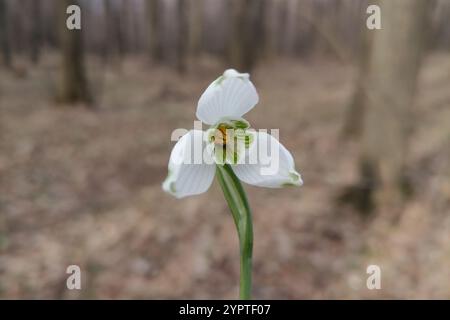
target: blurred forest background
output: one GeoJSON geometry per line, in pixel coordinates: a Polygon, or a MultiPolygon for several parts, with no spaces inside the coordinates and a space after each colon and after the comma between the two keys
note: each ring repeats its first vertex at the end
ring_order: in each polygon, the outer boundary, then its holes
{"type": "Polygon", "coordinates": [[[260,95],[260,104],[246,117],[255,128],[280,128],[280,140],[293,154],[305,182],[304,187],[276,190],[246,186],[254,215],[255,231],[254,268],[254,297],[268,299],[345,298],[450,298],[450,0],[79,0],[0,0],[0,298],[237,298],[239,269],[238,243],[234,225],[222,195],[215,183],[207,194],[179,200],[163,193],[160,185],[167,173],[173,128],[192,128],[198,99],[207,85],[229,67],[250,73],[260,95]],[[82,31],[68,31],[65,27],[66,9],[71,3],[81,6],[82,31]],[[66,289],[66,267],[72,263],[82,267],[82,291],[66,289]],[[379,265],[382,273],[381,290],[366,289],[366,267],[371,264],[379,265]],[[366,29],[367,8],[371,4],[381,5],[382,30],[366,29]]]}

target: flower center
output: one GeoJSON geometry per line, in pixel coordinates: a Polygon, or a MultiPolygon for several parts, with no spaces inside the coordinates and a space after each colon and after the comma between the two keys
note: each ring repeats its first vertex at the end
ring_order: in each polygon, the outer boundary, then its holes
{"type": "Polygon", "coordinates": [[[224,119],[213,126],[208,131],[208,141],[213,144],[214,155],[217,163],[221,164],[225,163],[236,164],[244,152],[249,146],[253,140],[253,135],[246,130],[250,127],[248,122],[243,119],[224,119]]]}

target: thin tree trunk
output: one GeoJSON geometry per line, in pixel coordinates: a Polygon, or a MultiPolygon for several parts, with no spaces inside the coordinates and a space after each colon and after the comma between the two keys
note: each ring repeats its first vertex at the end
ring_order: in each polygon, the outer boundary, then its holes
{"type": "Polygon", "coordinates": [[[261,17],[261,22],[264,34],[264,38],[261,44],[261,56],[266,59],[269,60],[275,56],[277,52],[277,48],[276,41],[277,37],[276,30],[276,22],[275,16],[276,10],[276,2],[272,1],[264,0],[263,7],[263,14],[261,17]]]}
{"type": "Polygon", "coordinates": [[[81,30],[69,30],[66,25],[66,20],[68,16],[65,11],[69,5],[78,4],[78,1],[72,0],[58,0],[58,6],[60,21],[60,42],[62,57],[62,75],[60,101],[64,103],[71,103],[82,102],[90,104],[92,101],[92,97],[88,87],[88,84],[85,71],[84,58],[84,52],[82,40],[82,35],[83,25],[81,30]]]}
{"type": "Polygon", "coordinates": [[[32,27],[30,43],[31,47],[31,61],[35,64],[39,63],[40,53],[40,48],[42,40],[42,19],[41,2],[37,0],[31,0],[31,14],[32,18],[31,29],[32,27]]]}
{"type": "Polygon", "coordinates": [[[0,43],[2,54],[3,60],[3,64],[7,67],[11,67],[12,61],[11,49],[11,45],[9,37],[8,10],[6,0],[0,0],[0,43]]]}
{"type": "Polygon", "coordinates": [[[289,11],[289,4],[288,0],[277,0],[277,13],[278,17],[277,22],[278,22],[277,27],[277,35],[278,41],[277,46],[279,50],[278,50],[281,55],[287,55],[288,29],[289,25],[288,21],[289,11]]]}
{"type": "Polygon", "coordinates": [[[256,64],[257,60],[260,56],[260,52],[262,48],[260,40],[264,37],[264,28],[263,19],[265,6],[264,1],[256,0],[231,0],[231,8],[232,12],[231,21],[231,35],[229,44],[230,60],[233,67],[242,71],[250,72],[256,64]]]}
{"type": "Polygon", "coordinates": [[[189,0],[189,28],[188,32],[189,34],[188,38],[189,44],[189,49],[188,49],[190,57],[195,57],[201,52],[202,42],[203,22],[203,18],[204,0],[189,0]]]}
{"type": "Polygon", "coordinates": [[[112,31],[114,22],[113,13],[110,0],[104,0],[103,3],[105,18],[105,35],[104,33],[105,40],[103,43],[103,57],[106,62],[110,57],[114,47],[112,44],[113,42],[113,35],[112,31]]]}
{"type": "Polygon", "coordinates": [[[42,10],[42,35],[43,45],[49,47],[57,50],[60,36],[60,32],[59,28],[55,28],[55,21],[58,21],[59,17],[58,12],[58,5],[50,4],[53,6],[46,7],[45,10],[42,10]]]}
{"type": "Polygon", "coordinates": [[[360,136],[362,129],[362,125],[364,113],[364,110],[367,104],[367,95],[368,91],[366,88],[367,78],[369,74],[369,67],[371,59],[371,49],[373,41],[373,36],[374,32],[366,28],[365,24],[361,28],[360,34],[361,42],[360,40],[361,46],[359,54],[358,76],[353,96],[348,108],[343,129],[343,133],[344,137],[349,138],[360,136]]]}
{"type": "Polygon", "coordinates": [[[306,2],[298,1],[296,11],[297,15],[296,20],[296,35],[295,52],[299,55],[303,55],[309,52],[314,47],[316,38],[314,36],[314,28],[310,22],[303,17],[313,17],[313,7],[311,2],[306,2]]]}
{"type": "Polygon", "coordinates": [[[245,33],[245,20],[246,22],[245,13],[247,0],[230,0],[231,6],[231,37],[229,37],[230,45],[229,43],[230,59],[231,63],[233,67],[243,71],[244,68],[246,68],[244,60],[245,33]]]}
{"type": "Polygon", "coordinates": [[[121,9],[124,5],[124,2],[114,4],[111,0],[104,0],[104,5],[106,25],[106,42],[104,46],[105,53],[105,58],[110,57],[117,59],[119,63],[122,59],[125,53],[124,34],[124,23],[123,19],[122,14],[124,14],[121,9]],[[119,4],[122,7],[118,7],[119,4]]]}
{"type": "Polygon", "coordinates": [[[161,19],[162,11],[162,4],[160,0],[147,0],[146,4],[147,8],[149,24],[149,43],[150,55],[153,61],[160,62],[163,60],[164,56],[162,42],[161,27],[162,23],[161,19]]]}
{"type": "MultiPolygon", "coordinates": [[[[124,11],[123,13],[121,9],[122,6],[121,7],[113,9],[114,25],[114,35],[115,41],[117,45],[117,50],[119,58],[121,59],[124,57],[126,49],[125,43],[124,26],[125,25],[124,20],[124,11]]],[[[124,0],[122,0],[122,4],[124,0]]]]}
{"type": "Polygon", "coordinates": [[[177,42],[177,69],[179,73],[184,73],[186,72],[188,56],[188,52],[189,38],[188,40],[189,32],[189,5],[187,0],[178,0],[177,3],[178,23],[177,42]]]}

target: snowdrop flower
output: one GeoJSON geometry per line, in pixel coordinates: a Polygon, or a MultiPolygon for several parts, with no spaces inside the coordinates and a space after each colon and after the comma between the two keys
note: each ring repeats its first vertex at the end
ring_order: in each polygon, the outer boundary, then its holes
{"type": "Polygon", "coordinates": [[[300,175],[295,169],[294,159],[291,154],[275,137],[265,132],[257,132],[251,129],[249,123],[241,117],[252,109],[258,102],[259,98],[255,88],[247,73],[239,73],[235,70],[229,68],[220,77],[210,84],[200,98],[198,103],[196,115],[199,120],[211,126],[207,131],[191,130],[179,139],[172,150],[169,161],[167,178],[163,183],[163,189],[178,198],[199,194],[208,190],[214,178],[217,165],[230,165],[237,177],[242,181],[251,185],[273,188],[277,188],[290,185],[299,186],[303,183],[300,175]]]}

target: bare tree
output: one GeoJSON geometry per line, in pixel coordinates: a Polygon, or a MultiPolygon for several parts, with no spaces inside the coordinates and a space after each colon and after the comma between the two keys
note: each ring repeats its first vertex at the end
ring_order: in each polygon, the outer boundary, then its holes
{"type": "Polygon", "coordinates": [[[231,0],[231,36],[229,40],[229,47],[230,61],[233,67],[243,71],[251,71],[255,65],[259,57],[262,50],[261,42],[259,42],[264,36],[264,24],[262,19],[265,15],[264,11],[266,7],[264,0],[231,0]]]}
{"type": "Polygon", "coordinates": [[[261,43],[261,56],[266,59],[270,60],[277,52],[277,42],[276,44],[277,36],[277,28],[276,10],[277,6],[275,1],[264,0],[263,6],[263,11],[261,16],[261,20],[263,31],[264,36],[261,43]]]}
{"type": "Polygon", "coordinates": [[[0,43],[3,59],[3,64],[8,67],[10,67],[12,62],[11,50],[11,46],[9,38],[8,23],[8,11],[7,4],[5,0],[0,0],[0,43]]]}
{"type": "Polygon", "coordinates": [[[188,37],[189,47],[188,51],[190,56],[196,56],[200,53],[201,49],[202,40],[203,24],[203,16],[204,0],[188,0],[189,12],[189,26],[188,31],[189,35],[188,37]]]}
{"type": "Polygon", "coordinates": [[[42,16],[41,1],[33,0],[31,2],[31,17],[32,21],[31,22],[31,33],[30,44],[31,48],[30,49],[31,59],[34,64],[38,63],[40,55],[40,49],[42,38],[42,16]]]}
{"type": "Polygon", "coordinates": [[[124,3],[116,3],[110,0],[104,0],[104,5],[106,25],[106,32],[105,55],[108,56],[114,56],[120,59],[124,56],[125,52],[125,48],[124,23],[121,10],[124,3]],[[120,7],[117,5],[123,5],[120,7]]]}
{"type": "Polygon", "coordinates": [[[178,0],[177,3],[178,23],[177,42],[177,69],[179,73],[184,73],[187,67],[188,51],[189,39],[188,41],[189,31],[189,13],[190,7],[187,0],[178,0]]]}
{"type": "Polygon", "coordinates": [[[382,207],[391,207],[401,203],[406,190],[407,182],[405,178],[405,162],[407,151],[410,114],[419,69],[424,47],[425,38],[432,2],[428,0],[379,0],[382,14],[382,29],[373,32],[373,41],[367,63],[365,66],[363,84],[359,89],[364,91],[364,105],[361,147],[360,169],[362,185],[370,186],[366,200],[382,207]]]}
{"type": "Polygon", "coordinates": [[[62,57],[62,75],[60,99],[61,102],[68,103],[84,102],[88,104],[92,102],[92,97],[88,85],[84,63],[84,52],[82,40],[82,30],[69,30],[66,25],[66,20],[67,16],[66,11],[67,7],[73,4],[79,5],[78,1],[72,0],[57,0],[60,20],[60,42],[62,57]]]}
{"type": "Polygon", "coordinates": [[[148,14],[149,26],[149,41],[150,55],[153,60],[159,62],[163,60],[163,50],[161,28],[162,23],[161,19],[162,9],[162,5],[161,0],[146,0],[146,5],[148,14]]]}
{"type": "Polygon", "coordinates": [[[373,36],[374,32],[366,28],[362,21],[360,33],[360,45],[358,67],[358,76],[352,99],[348,108],[343,129],[343,135],[347,138],[360,136],[362,129],[362,125],[365,106],[367,105],[367,98],[368,90],[366,90],[367,78],[368,77],[372,51],[373,36]]]}
{"type": "Polygon", "coordinates": [[[237,69],[241,69],[245,67],[244,56],[244,52],[245,38],[244,34],[245,22],[245,12],[248,1],[246,0],[242,1],[236,0],[229,0],[231,8],[231,34],[229,37],[229,56],[231,64],[237,69]]]}
{"type": "Polygon", "coordinates": [[[53,48],[51,49],[55,49],[58,47],[59,33],[59,28],[55,28],[55,23],[58,23],[58,6],[54,4],[54,1],[41,1],[42,9],[42,42],[43,46],[47,46],[53,48]]]}

